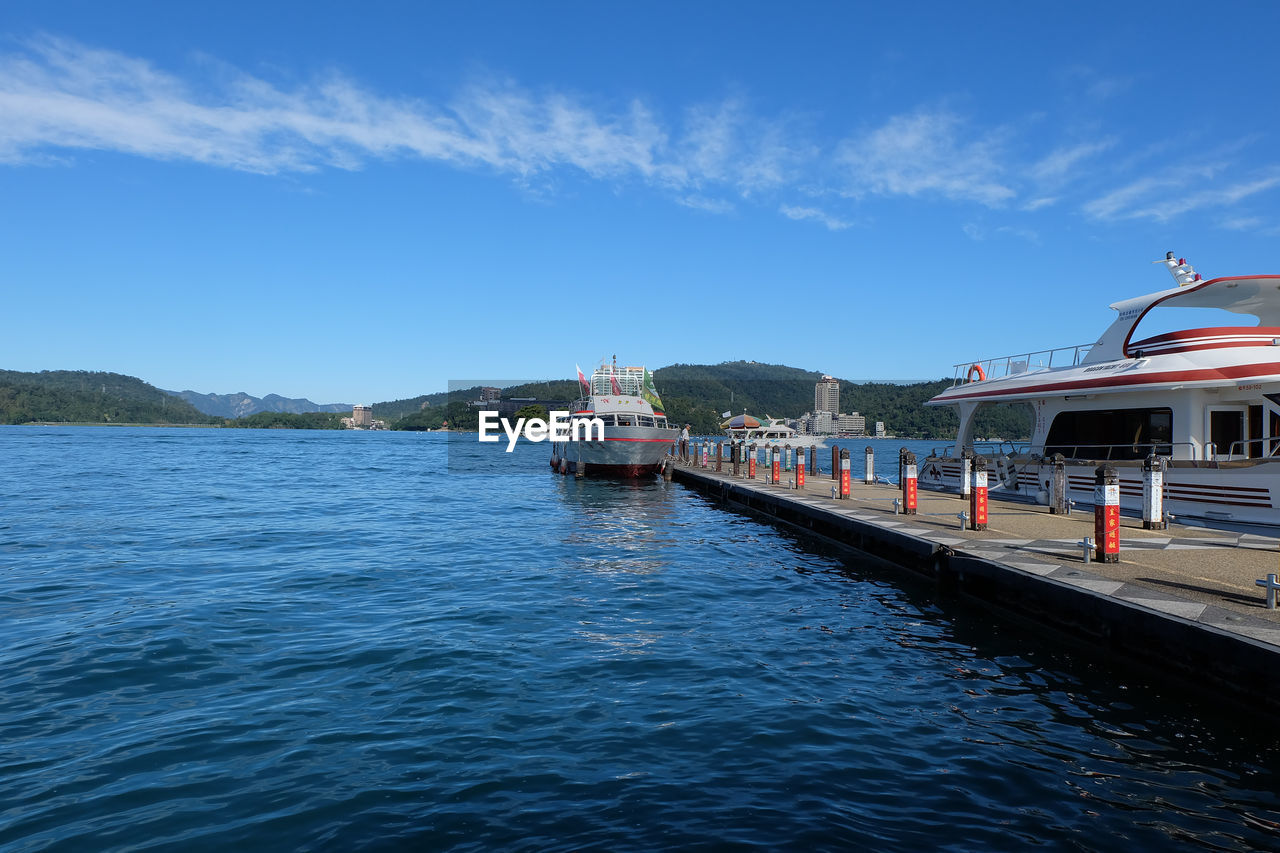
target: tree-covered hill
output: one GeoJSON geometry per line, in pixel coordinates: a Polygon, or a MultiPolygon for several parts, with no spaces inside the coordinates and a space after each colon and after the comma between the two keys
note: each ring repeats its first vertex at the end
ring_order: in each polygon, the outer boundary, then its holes
{"type": "Polygon", "coordinates": [[[342,422],[343,414],[339,412],[305,412],[301,413],[264,411],[236,419],[227,419],[223,425],[230,428],[267,429],[316,429],[339,430],[344,428],[342,422]]]}
{"type": "MultiPolygon", "coordinates": [[[[224,419],[202,414],[190,404],[136,378],[113,373],[81,371],[46,371],[35,374],[0,370],[0,423],[52,422],[59,423],[224,424],[224,419]]],[[[723,411],[793,418],[813,409],[815,384],[823,374],[785,366],[741,361],[712,365],[677,364],[654,371],[655,382],[672,422],[692,424],[695,434],[718,434],[723,411]]],[[[924,402],[950,385],[950,380],[909,384],[841,382],[841,411],[862,413],[869,425],[882,420],[892,435],[943,440],[954,437],[958,422],[951,409],[924,407],[924,402]]],[[[479,398],[479,386],[373,405],[374,417],[388,422],[393,429],[438,429],[446,423],[453,429],[476,429],[477,410],[466,404],[479,398]]],[[[976,427],[979,435],[1018,439],[1029,437],[1030,417],[1025,408],[995,407],[979,417],[976,427]]],[[[225,425],[244,427],[338,428],[341,414],[317,413],[307,415],[263,413],[225,425]]],[[[578,386],[574,378],[536,382],[504,388],[501,397],[567,401],[577,398],[578,386]]]]}
{"type": "MultiPolygon", "coordinates": [[[[653,378],[672,422],[692,424],[694,434],[718,434],[724,411],[791,419],[814,409],[814,384],[822,378],[822,373],[780,365],[740,361],[711,365],[677,364],[655,370],[653,378]]],[[[847,413],[857,412],[866,417],[869,426],[882,420],[891,435],[942,440],[954,438],[959,423],[951,409],[924,406],[924,402],[952,384],[950,379],[909,384],[841,382],[840,410],[847,413]]],[[[480,396],[478,387],[374,405],[374,415],[392,422],[393,429],[438,429],[447,421],[452,428],[475,429],[476,414],[465,403],[480,396]]],[[[1029,438],[1031,422],[1027,408],[994,407],[980,415],[975,427],[979,435],[1016,439],[1029,438]]],[[[533,397],[542,400],[573,400],[579,392],[575,379],[524,384],[503,389],[502,398],[533,397]]]]}
{"type": "Polygon", "coordinates": [[[223,419],[205,415],[183,400],[174,397],[134,377],[114,373],[83,371],[45,371],[34,373],[0,370],[0,423],[15,424],[36,422],[55,423],[212,424],[220,424],[223,419]]]}

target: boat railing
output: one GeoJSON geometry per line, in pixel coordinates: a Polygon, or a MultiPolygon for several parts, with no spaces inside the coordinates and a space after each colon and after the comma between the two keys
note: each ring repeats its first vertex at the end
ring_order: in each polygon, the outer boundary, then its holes
{"type": "Polygon", "coordinates": [[[1149,443],[1056,445],[1046,446],[1043,455],[1046,459],[1060,453],[1067,461],[1140,461],[1153,454],[1160,457],[1173,458],[1175,454],[1175,448],[1186,448],[1187,452],[1184,458],[1194,460],[1199,458],[1199,446],[1193,442],[1153,442],[1149,443]]]}
{"type": "Polygon", "coordinates": [[[976,372],[981,379],[990,380],[1053,367],[1066,367],[1080,365],[1094,345],[1089,343],[1079,345],[973,361],[956,364],[953,386],[973,380],[976,372]]]}
{"type": "Polygon", "coordinates": [[[1213,461],[1238,461],[1250,459],[1280,458],[1280,438],[1271,437],[1235,441],[1230,444],[1226,454],[1218,453],[1215,445],[1210,444],[1207,449],[1207,453],[1213,461]]]}
{"type": "MultiPolygon", "coordinates": [[[[975,454],[990,458],[1002,456],[1025,455],[1029,450],[1029,442],[1001,441],[978,441],[973,443],[972,448],[975,454]]],[[[960,458],[961,451],[955,444],[941,448],[934,448],[931,452],[931,456],[943,458],[960,458]]]]}
{"type": "MultiPolygon", "coordinates": [[[[1054,445],[1045,448],[1041,456],[1047,458],[1060,453],[1068,461],[1140,461],[1151,455],[1174,458],[1176,448],[1186,448],[1186,455],[1178,455],[1179,459],[1196,460],[1200,458],[1200,446],[1194,442],[1154,442],[1150,443],[1054,445]]],[[[1029,454],[1029,444],[1012,442],[975,442],[973,448],[975,453],[983,456],[1024,455],[1029,454]]],[[[933,456],[943,458],[959,458],[960,453],[956,445],[933,450],[933,456]]],[[[1222,461],[1246,458],[1236,446],[1242,443],[1238,442],[1230,448],[1233,454],[1218,454],[1216,458],[1222,461]]],[[[1274,455],[1280,456],[1280,440],[1270,439],[1278,445],[1274,455]]]]}

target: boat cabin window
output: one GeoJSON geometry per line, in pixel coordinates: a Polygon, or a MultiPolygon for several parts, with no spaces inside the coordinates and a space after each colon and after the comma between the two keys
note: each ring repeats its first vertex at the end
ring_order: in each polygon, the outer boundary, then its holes
{"type": "Polygon", "coordinates": [[[1124,460],[1141,460],[1152,454],[1172,456],[1172,413],[1170,408],[1093,410],[1062,412],[1055,416],[1050,428],[1044,452],[1046,456],[1059,452],[1068,458],[1124,460]]]}
{"type": "Polygon", "coordinates": [[[639,415],[639,426],[654,426],[654,419],[649,416],[639,415]]]}
{"type": "Polygon", "coordinates": [[[1208,444],[1205,452],[1218,459],[1252,459],[1280,457],[1280,409],[1268,403],[1243,406],[1208,407],[1208,444]]]}
{"type": "Polygon", "coordinates": [[[629,414],[620,414],[616,416],[617,418],[617,422],[619,426],[636,426],[636,416],[629,414]]]}
{"type": "Polygon", "coordinates": [[[602,414],[600,415],[596,415],[605,426],[612,426],[616,425],[615,415],[609,414],[602,414]]]}
{"type": "Polygon", "coordinates": [[[667,422],[665,417],[655,417],[655,425],[660,428],[667,428],[667,422]]]}
{"type": "Polygon", "coordinates": [[[1214,453],[1215,457],[1226,457],[1245,454],[1245,411],[1241,409],[1209,409],[1209,441],[1214,453]]]}

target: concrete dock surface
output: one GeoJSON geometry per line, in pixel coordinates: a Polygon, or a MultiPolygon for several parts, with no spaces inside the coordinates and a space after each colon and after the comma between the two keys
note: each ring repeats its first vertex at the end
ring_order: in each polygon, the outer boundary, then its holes
{"type": "Polygon", "coordinates": [[[803,491],[793,488],[795,472],[782,472],[779,484],[767,484],[765,466],[758,464],[756,480],[733,476],[730,462],[717,474],[713,460],[707,468],[682,462],[676,469],[677,479],[715,484],[722,493],[728,485],[795,502],[808,510],[825,512],[926,541],[949,554],[971,557],[1127,602],[1174,617],[1251,638],[1280,650],[1280,611],[1265,608],[1265,591],[1254,582],[1280,570],[1280,538],[1172,523],[1166,530],[1144,530],[1139,518],[1121,516],[1120,563],[1084,562],[1080,541],[1094,535],[1093,508],[1076,509],[1069,515],[1052,515],[1047,507],[1021,501],[999,499],[999,492],[989,493],[988,530],[961,529],[958,513],[969,511],[969,499],[960,495],[920,490],[916,515],[895,514],[894,499],[902,497],[898,485],[851,483],[850,499],[833,498],[833,487],[839,486],[829,473],[808,474],[803,491]]]}

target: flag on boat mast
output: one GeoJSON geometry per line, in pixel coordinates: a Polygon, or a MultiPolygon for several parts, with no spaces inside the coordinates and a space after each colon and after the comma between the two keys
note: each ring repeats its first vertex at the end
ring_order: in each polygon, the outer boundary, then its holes
{"type": "Polygon", "coordinates": [[[590,396],[591,392],[590,384],[589,383],[580,367],[575,362],[575,367],[577,371],[577,377],[581,387],[585,396],[590,396]]]}
{"type": "Polygon", "coordinates": [[[663,415],[663,405],[659,396],[656,390],[652,373],[644,367],[641,392],[641,397],[653,407],[655,414],[663,415]]]}
{"type": "Polygon", "coordinates": [[[614,395],[622,396],[623,393],[615,374],[611,372],[610,374],[610,378],[612,390],[614,395]]]}

